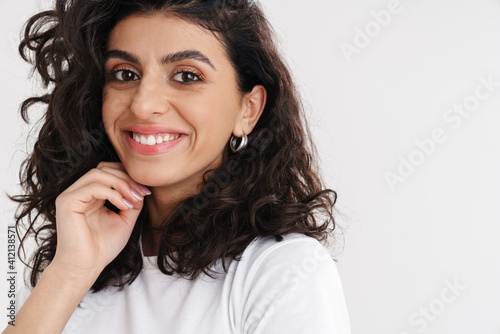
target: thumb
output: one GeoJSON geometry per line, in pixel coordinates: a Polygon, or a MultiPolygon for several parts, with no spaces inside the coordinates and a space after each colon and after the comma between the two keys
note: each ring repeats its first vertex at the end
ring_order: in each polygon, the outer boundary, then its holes
{"type": "Polygon", "coordinates": [[[122,219],[128,224],[131,229],[132,230],[143,207],[144,203],[144,201],[140,201],[136,203],[135,203],[134,207],[130,209],[124,210],[120,210],[119,214],[122,219]]]}

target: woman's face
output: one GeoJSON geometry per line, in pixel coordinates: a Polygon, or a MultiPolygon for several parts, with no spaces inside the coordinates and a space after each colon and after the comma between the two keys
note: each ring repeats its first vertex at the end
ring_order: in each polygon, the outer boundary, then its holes
{"type": "Polygon", "coordinates": [[[108,136],[127,172],[135,181],[151,187],[167,187],[172,190],[193,190],[200,183],[204,170],[220,165],[223,151],[232,133],[241,134],[241,118],[244,102],[243,96],[237,87],[237,77],[222,45],[209,31],[183,20],[163,15],[143,15],[135,14],[120,21],[111,32],[108,42],[105,68],[107,77],[103,92],[103,120],[108,136]]]}

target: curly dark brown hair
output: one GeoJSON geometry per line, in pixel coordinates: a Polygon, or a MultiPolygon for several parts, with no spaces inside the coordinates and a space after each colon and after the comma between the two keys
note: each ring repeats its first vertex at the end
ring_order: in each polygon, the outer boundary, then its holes
{"type": "MultiPolygon", "coordinates": [[[[246,246],[257,236],[274,236],[278,243],[286,233],[300,233],[326,242],[336,226],[333,214],[336,192],[325,188],[318,173],[315,151],[297,92],[288,69],[277,50],[271,28],[258,4],[249,0],[57,0],[54,10],[38,13],[28,20],[19,49],[21,56],[33,65],[48,93],[26,99],[21,106],[21,116],[29,123],[28,110],[36,103],[46,104],[43,124],[32,152],[21,165],[20,178],[25,194],[10,197],[20,205],[15,217],[18,233],[22,230],[21,246],[33,234],[38,246],[29,262],[31,286],[35,286],[40,275],[54,257],[57,244],[55,202],[57,196],[101,161],[120,161],[105,132],[101,115],[106,43],[111,30],[120,20],[134,13],[168,13],[212,31],[225,47],[228,56],[237,73],[240,92],[250,92],[255,85],[263,85],[267,92],[267,102],[263,113],[250,136],[247,148],[234,154],[227,145],[221,166],[204,174],[203,191],[183,200],[161,225],[161,242],[158,257],[158,266],[167,276],[176,273],[193,280],[201,273],[213,276],[218,273],[211,268],[220,258],[227,272],[227,261],[239,260],[246,246]]],[[[134,281],[143,266],[139,243],[142,227],[148,223],[148,213],[145,205],[126,247],[102,272],[92,287],[95,293],[109,284],[120,288],[134,281]]]]}

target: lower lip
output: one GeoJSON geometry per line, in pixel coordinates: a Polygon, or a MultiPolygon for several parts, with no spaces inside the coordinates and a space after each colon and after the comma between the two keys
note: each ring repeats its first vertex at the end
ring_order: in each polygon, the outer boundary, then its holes
{"type": "Polygon", "coordinates": [[[125,132],[124,134],[129,145],[132,150],[137,153],[144,155],[155,155],[164,153],[169,151],[178,144],[184,139],[185,135],[182,134],[176,139],[161,143],[162,144],[148,145],[144,145],[139,143],[133,139],[130,132],[125,132]]]}

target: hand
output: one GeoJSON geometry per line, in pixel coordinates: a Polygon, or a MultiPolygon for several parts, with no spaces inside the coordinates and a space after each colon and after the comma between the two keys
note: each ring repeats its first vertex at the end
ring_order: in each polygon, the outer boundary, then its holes
{"type": "Polygon", "coordinates": [[[83,277],[91,277],[95,280],[104,268],[108,264],[122,251],[130,237],[132,231],[143,205],[143,197],[151,193],[145,187],[133,181],[124,169],[122,163],[101,162],[98,166],[84,175],[56,198],[56,214],[57,244],[55,256],[52,262],[59,268],[64,268],[77,275],[81,273],[83,277]],[[104,206],[106,199],[119,209],[120,213],[115,213],[104,206]]]}

